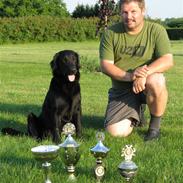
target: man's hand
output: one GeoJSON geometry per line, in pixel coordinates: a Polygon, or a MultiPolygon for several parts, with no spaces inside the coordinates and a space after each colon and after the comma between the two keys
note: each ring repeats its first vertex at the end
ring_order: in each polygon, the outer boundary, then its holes
{"type": "Polygon", "coordinates": [[[145,91],[146,77],[147,79],[149,68],[148,70],[147,65],[144,65],[144,66],[136,68],[133,73],[133,92],[137,94],[143,91],[144,89],[145,91]]]}
{"type": "Polygon", "coordinates": [[[133,73],[133,80],[134,80],[139,77],[146,78],[148,76],[148,72],[149,70],[147,66],[148,65],[144,65],[144,66],[136,68],[133,73]]]}
{"type": "Polygon", "coordinates": [[[143,91],[144,89],[145,91],[146,77],[139,77],[135,79],[133,83],[133,91],[136,95],[137,94],[143,91]]]}

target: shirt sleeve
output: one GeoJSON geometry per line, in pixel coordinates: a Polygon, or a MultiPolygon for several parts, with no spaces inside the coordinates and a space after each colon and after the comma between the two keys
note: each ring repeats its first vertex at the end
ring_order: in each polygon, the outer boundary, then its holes
{"type": "Polygon", "coordinates": [[[100,43],[99,52],[99,54],[100,60],[104,60],[104,59],[108,60],[112,60],[112,61],[114,60],[113,45],[113,40],[112,42],[113,37],[112,32],[110,30],[106,30],[102,36],[100,43]]]}
{"type": "Polygon", "coordinates": [[[163,56],[163,55],[171,53],[170,41],[169,40],[168,35],[165,28],[162,26],[158,26],[158,30],[157,28],[156,33],[157,37],[156,35],[155,50],[155,54],[157,58],[163,56]]]}

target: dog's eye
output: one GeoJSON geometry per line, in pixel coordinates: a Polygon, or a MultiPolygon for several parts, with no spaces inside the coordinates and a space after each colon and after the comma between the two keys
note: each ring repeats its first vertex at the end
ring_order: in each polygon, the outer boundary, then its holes
{"type": "Polygon", "coordinates": [[[63,61],[64,64],[67,64],[68,63],[68,59],[66,58],[64,58],[63,61]]]}

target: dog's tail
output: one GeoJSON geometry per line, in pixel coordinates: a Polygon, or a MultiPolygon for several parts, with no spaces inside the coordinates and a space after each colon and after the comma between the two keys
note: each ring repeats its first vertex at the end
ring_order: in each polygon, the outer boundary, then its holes
{"type": "Polygon", "coordinates": [[[29,128],[30,128],[31,125],[32,127],[32,123],[30,123],[34,121],[33,120],[37,117],[32,113],[30,113],[27,118],[27,132],[23,132],[15,129],[13,128],[8,127],[4,128],[1,129],[1,134],[5,135],[16,136],[32,136],[32,135],[29,128]]]}
{"type": "Polygon", "coordinates": [[[2,134],[5,135],[16,136],[20,136],[29,135],[26,133],[12,128],[6,127],[8,128],[3,128],[1,131],[2,134]]]}
{"type": "Polygon", "coordinates": [[[34,113],[30,113],[27,118],[27,131],[28,135],[34,138],[38,139],[42,139],[42,134],[40,132],[40,122],[38,118],[34,113]]]}

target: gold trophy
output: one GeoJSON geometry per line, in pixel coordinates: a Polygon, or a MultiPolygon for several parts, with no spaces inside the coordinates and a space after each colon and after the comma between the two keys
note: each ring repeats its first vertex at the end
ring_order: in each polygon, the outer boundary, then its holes
{"type": "Polygon", "coordinates": [[[100,182],[103,178],[105,174],[106,169],[104,163],[103,164],[102,159],[106,157],[108,153],[109,149],[103,145],[102,140],[103,142],[105,138],[104,133],[100,132],[99,131],[96,135],[96,137],[98,141],[97,145],[94,147],[90,149],[91,153],[96,159],[96,165],[94,169],[95,175],[98,183],[99,182],[100,182]]]}
{"type": "Polygon", "coordinates": [[[120,172],[120,173],[126,180],[128,182],[135,176],[138,168],[136,164],[132,161],[132,157],[135,156],[136,149],[131,145],[126,145],[125,148],[122,149],[122,155],[120,155],[125,157],[125,160],[119,164],[118,168],[120,172]]]}
{"type": "Polygon", "coordinates": [[[61,155],[62,161],[63,161],[67,168],[67,172],[69,173],[69,180],[74,181],[76,180],[75,171],[75,166],[79,160],[80,158],[79,146],[80,146],[74,139],[72,136],[75,132],[75,126],[71,123],[67,123],[63,128],[63,133],[66,137],[65,141],[61,144],[59,146],[61,150],[60,149],[61,155]]]}

